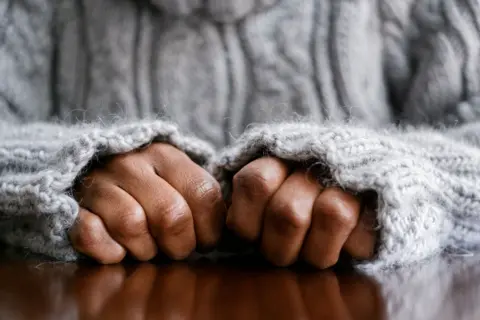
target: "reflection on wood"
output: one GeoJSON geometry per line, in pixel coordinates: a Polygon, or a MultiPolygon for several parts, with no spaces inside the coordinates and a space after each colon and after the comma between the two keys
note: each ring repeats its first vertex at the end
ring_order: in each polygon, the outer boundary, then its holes
{"type": "Polygon", "coordinates": [[[44,262],[37,259],[19,259],[3,258],[0,264],[0,319],[229,319],[370,319],[480,319],[480,266],[473,258],[451,261],[445,258],[433,260],[407,269],[378,273],[374,278],[349,271],[312,271],[300,266],[293,269],[273,269],[255,256],[242,256],[210,260],[195,260],[188,263],[167,263],[163,262],[106,266],[44,262]]]}

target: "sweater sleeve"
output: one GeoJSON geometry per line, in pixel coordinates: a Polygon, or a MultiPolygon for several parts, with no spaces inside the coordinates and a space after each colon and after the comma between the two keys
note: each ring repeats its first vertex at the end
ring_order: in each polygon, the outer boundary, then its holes
{"type": "Polygon", "coordinates": [[[266,154],[301,164],[324,165],[326,174],[320,177],[323,183],[337,185],[351,192],[360,194],[373,191],[377,195],[376,206],[379,241],[375,259],[358,266],[374,269],[380,267],[403,265],[426,258],[447,249],[459,252],[478,248],[480,244],[480,81],[479,63],[480,35],[478,25],[480,18],[480,6],[470,1],[444,0],[429,1],[419,0],[383,0],[378,2],[382,21],[385,73],[392,105],[398,112],[403,127],[380,128],[374,129],[353,123],[342,124],[284,123],[259,126],[248,131],[217,159],[214,171],[228,193],[232,176],[249,162],[266,154]]]}
{"type": "Polygon", "coordinates": [[[396,128],[376,130],[353,124],[328,124],[288,123],[259,126],[248,131],[232,147],[225,150],[219,157],[213,170],[228,192],[232,176],[249,162],[265,154],[301,164],[320,165],[326,168],[324,176],[318,177],[327,185],[336,185],[356,194],[374,191],[377,196],[377,220],[379,231],[379,244],[375,259],[361,266],[368,268],[373,268],[402,265],[423,259],[439,252],[448,247],[460,250],[468,250],[480,244],[480,136],[480,121],[460,128],[442,131],[431,129],[400,129],[396,128]]]}
{"type": "Polygon", "coordinates": [[[169,143],[184,151],[200,165],[206,165],[214,150],[205,142],[180,134],[175,125],[162,121],[114,125],[109,127],[102,127],[91,125],[72,127],[43,123],[32,123],[14,126],[0,121],[0,240],[10,245],[23,247],[33,252],[47,255],[61,260],[73,260],[78,256],[71,246],[66,233],[75,221],[79,207],[77,202],[73,199],[70,191],[76,179],[88,166],[90,162],[100,157],[128,152],[155,141],[169,143]]]}
{"type": "Polygon", "coordinates": [[[22,247],[31,251],[59,259],[71,260],[77,257],[68,240],[67,232],[74,222],[79,209],[70,192],[75,180],[82,174],[91,162],[100,157],[128,152],[155,141],[169,143],[184,151],[198,164],[205,165],[213,153],[213,149],[208,143],[181,134],[175,125],[166,121],[136,122],[110,125],[90,124],[71,126],[49,123],[49,117],[55,113],[51,89],[53,43],[52,32],[55,2],[48,0],[19,0],[0,3],[1,18],[0,24],[0,235],[0,241],[8,245],[22,247]]]}

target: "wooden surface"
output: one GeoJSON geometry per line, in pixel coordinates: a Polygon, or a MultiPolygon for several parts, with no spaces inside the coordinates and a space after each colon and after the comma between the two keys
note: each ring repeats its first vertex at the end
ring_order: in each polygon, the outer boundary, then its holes
{"type": "Polygon", "coordinates": [[[404,271],[398,271],[373,278],[350,271],[327,271],[317,272],[301,267],[290,269],[273,269],[255,257],[240,257],[212,260],[194,260],[187,263],[168,263],[162,262],[138,264],[133,263],[111,266],[53,263],[30,258],[14,259],[4,255],[0,261],[0,319],[161,319],[336,319],[479,319],[480,275],[478,263],[463,263],[455,266],[450,262],[435,262],[404,271]]]}

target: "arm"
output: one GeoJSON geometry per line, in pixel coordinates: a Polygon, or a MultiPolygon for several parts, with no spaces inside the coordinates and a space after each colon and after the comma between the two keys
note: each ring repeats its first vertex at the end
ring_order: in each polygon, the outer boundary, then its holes
{"type": "Polygon", "coordinates": [[[79,210],[78,203],[74,200],[70,191],[77,177],[81,175],[91,162],[101,157],[125,153],[154,141],[170,143],[186,153],[199,164],[205,164],[212,152],[209,146],[203,142],[181,135],[174,125],[160,121],[120,125],[107,128],[89,126],[70,128],[48,124],[24,125],[12,128],[2,123],[2,134],[0,132],[0,231],[1,239],[11,245],[22,246],[36,252],[63,259],[72,259],[76,256],[67,237],[67,232],[74,222],[79,210]],[[32,132],[39,133],[32,139],[32,132]],[[9,129],[7,134],[3,128],[9,129]]]}
{"type": "Polygon", "coordinates": [[[461,250],[475,248],[480,244],[480,191],[479,187],[480,175],[480,125],[478,97],[478,49],[480,45],[480,35],[475,24],[479,17],[478,7],[457,1],[437,1],[434,6],[430,1],[385,1],[380,3],[383,15],[385,66],[392,104],[398,111],[406,127],[376,130],[357,124],[323,124],[291,123],[261,126],[248,132],[239,139],[234,147],[228,149],[218,161],[217,174],[228,189],[233,175],[249,162],[265,154],[302,164],[318,163],[326,167],[329,174],[321,177],[323,183],[337,185],[356,194],[374,190],[377,195],[377,221],[380,239],[375,260],[369,266],[401,265],[428,257],[447,247],[461,250]]]}
{"type": "MultiPolygon", "coordinates": [[[[216,175],[228,189],[231,177],[249,162],[266,154],[288,161],[303,164],[322,164],[329,173],[319,177],[325,185],[337,185],[356,194],[373,191],[377,194],[377,220],[380,236],[376,258],[369,267],[404,264],[425,258],[440,251],[449,245],[467,249],[480,243],[479,231],[480,221],[478,214],[480,207],[480,172],[477,167],[480,162],[480,149],[459,139],[457,130],[440,132],[431,129],[393,130],[377,131],[357,125],[286,123],[282,124],[260,126],[245,133],[232,148],[226,150],[217,162],[216,175]]],[[[480,132],[480,124],[471,126],[470,132],[480,132]]]]}
{"type": "Polygon", "coordinates": [[[70,260],[78,257],[68,239],[67,232],[74,222],[79,211],[79,206],[72,196],[71,190],[78,177],[83,174],[91,163],[101,157],[125,153],[155,141],[170,143],[186,153],[198,164],[205,165],[214,150],[206,143],[180,134],[175,125],[162,121],[117,124],[108,127],[92,124],[69,127],[59,124],[47,123],[53,107],[49,84],[50,79],[52,42],[50,29],[54,8],[50,1],[35,0],[11,1],[6,7],[6,26],[0,29],[0,132],[0,240],[10,245],[24,247],[34,252],[48,255],[57,258],[70,260]],[[23,20],[28,14],[28,24],[23,20]]]}

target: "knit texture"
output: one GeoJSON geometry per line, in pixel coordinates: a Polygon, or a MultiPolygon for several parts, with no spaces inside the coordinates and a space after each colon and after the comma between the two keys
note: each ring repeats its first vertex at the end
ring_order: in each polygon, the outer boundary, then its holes
{"type": "MultiPolygon", "coordinates": [[[[464,248],[480,244],[480,174],[480,149],[458,139],[450,139],[447,132],[442,133],[429,130],[373,130],[355,125],[285,123],[274,125],[262,126],[249,130],[232,147],[225,150],[213,170],[217,178],[224,183],[228,194],[230,178],[244,166],[258,157],[272,156],[302,165],[318,165],[326,169],[326,174],[318,178],[326,185],[336,185],[356,194],[373,191],[377,194],[377,220],[380,233],[380,242],[376,258],[364,266],[371,268],[405,264],[425,258],[449,246],[464,248]]],[[[472,131],[480,138],[480,123],[472,125],[472,131]]]]}
{"type": "Polygon", "coordinates": [[[184,16],[191,14],[196,11],[204,11],[211,16],[210,17],[219,22],[234,22],[246,17],[247,15],[266,9],[278,1],[276,0],[246,0],[242,1],[230,0],[210,0],[206,1],[198,0],[151,0],[153,4],[173,15],[184,16]]]}
{"type": "Polygon", "coordinates": [[[265,123],[306,118],[313,121],[359,119],[375,127],[392,120],[392,111],[388,103],[382,58],[382,21],[376,1],[264,0],[224,0],[220,1],[170,0],[145,1],[121,0],[62,0],[54,8],[49,0],[21,0],[36,9],[29,11],[35,32],[27,28],[20,18],[24,9],[16,1],[8,17],[11,25],[6,48],[9,58],[0,61],[0,68],[15,76],[6,80],[6,95],[15,106],[20,117],[48,121],[54,118],[64,123],[74,123],[101,120],[108,123],[112,118],[135,119],[169,118],[180,126],[220,148],[231,143],[253,122],[265,123]],[[18,34],[32,40],[25,46],[18,34]],[[218,22],[227,19],[225,15],[234,17],[230,23],[218,22]],[[28,52],[20,57],[11,51],[28,52]]]}
{"type": "Polygon", "coordinates": [[[100,156],[127,152],[155,140],[174,144],[214,173],[228,192],[232,175],[251,160],[265,154],[304,164],[322,164],[326,170],[322,182],[335,184],[355,193],[374,191],[378,196],[378,223],[380,242],[376,259],[366,267],[402,265],[431,255],[445,248],[472,249],[480,244],[479,186],[480,54],[480,4],[469,0],[381,0],[377,1],[343,0],[102,0],[20,0],[0,2],[0,207],[0,240],[61,259],[74,259],[76,255],[65,236],[79,208],[68,191],[89,162],[100,156]],[[417,126],[404,129],[388,129],[392,123],[417,126]],[[176,127],[199,138],[181,135],[176,127]],[[437,129],[418,128],[425,124],[437,129]]]}
{"type": "Polygon", "coordinates": [[[0,198],[0,239],[11,245],[25,247],[35,252],[66,260],[75,260],[77,256],[69,241],[67,233],[77,217],[79,206],[72,196],[70,191],[75,180],[88,165],[92,161],[101,157],[129,152],[153,142],[162,142],[171,144],[184,151],[200,165],[206,165],[213,154],[213,150],[207,143],[180,134],[177,128],[172,124],[160,121],[137,123],[133,125],[118,125],[106,128],[86,126],[72,128],[50,125],[31,125],[16,128],[0,121],[0,198]]]}

